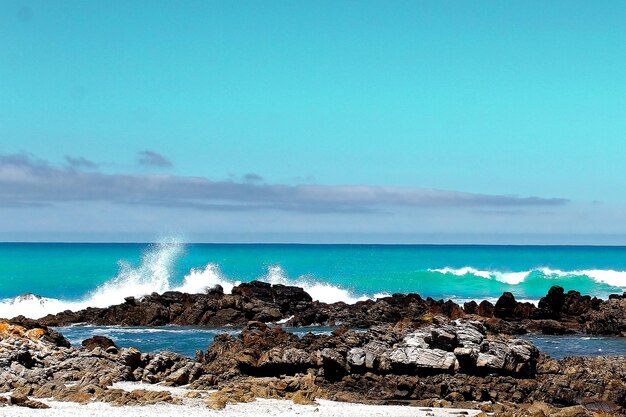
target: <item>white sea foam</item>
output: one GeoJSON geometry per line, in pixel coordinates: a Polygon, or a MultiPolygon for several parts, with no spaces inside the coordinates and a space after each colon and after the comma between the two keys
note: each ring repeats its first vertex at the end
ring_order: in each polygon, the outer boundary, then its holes
{"type": "Polygon", "coordinates": [[[175,288],[173,290],[188,293],[202,293],[209,289],[218,285],[222,286],[225,293],[230,293],[235,285],[239,285],[240,281],[230,281],[224,278],[219,269],[219,265],[213,263],[209,263],[204,268],[198,269],[192,268],[184,278],[181,286],[175,288]]]}
{"type": "Polygon", "coordinates": [[[294,280],[289,279],[285,271],[278,265],[269,266],[266,275],[259,278],[259,280],[275,284],[291,285],[301,287],[315,300],[327,303],[331,303],[343,301],[350,304],[376,297],[371,297],[364,295],[360,296],[355,294],[349,290],[335,285],[320,282],[316,281],[309,277],[303,276],[294,280]]]}
{"type": "MultiPolygon", "coordinates": [[[[176,284],[173,272],[175,264],[184,251],[184,246],[174,241],[156,244],[145,252],[139,265],[135,267],[124,261],[119,261],[119,272],[115,277],[101,285],[80,300],[64,300],[28,295],[0,301],[0,317],[13,317],[20,315],[33,318],[37,318],[67,310],[77,311],[89,307],[104,307],[125,302],[124,298],[130,296],[140,297],[155,292],[160,293],[171,290],[189,293],[201,293],[217,285],[221,285],[226,293],[230,293],[235,285],[240,285],[240,281],[224,277],[216,263],[209,263],[202,268],[193,268],[184,276],[181,284],[176,284]]],[[[304,276],[291,280],[280,266],[269,266],[266,274],[257,279],[274,284],[295,285],[303,288],[316,300],[330,303],[340,301],[352,303],[370,298],[364,295],[356,295],[352,292],[339,286],[323,283],[304,276]]],[[[374,298],[387,295],[377,293],[374,298]]]]}
{"type": "Polygon", "coordinates": [[[564,271],[562,270],[543,267],[525,271],[511,272],[492,270],[481,270],[471,267],[454,268],[448,267],[437,269],[429,269],[428,272],[437,272],[443,274],[451,274],[457,276],[471,275],[487,279],[493,279],[506,284],[517,285],[525,281],[532,273],[537,272],[541,273],[545,279],[552,279],[556,280],[562,278],[585,276],[598,283],[603,283],[608,285],[626,290],[626,271],[606,270],[601,270],[597,269],[564,271]]]}
{"type": "MultiPolygon", "coordinates": [[[[155,292],[161,293],[172,290],[190,293],[202,293],[216,285],[221,285],[226,293],[230,293],[235,285],[239,285],[241,281],[222,275],[218,264],[208,263],[203,267],[191,269],[183,278],[182,282],[173,275],[174,267],[177,261],[184,252],[184,246],[174,241],[154,245],[145,252],[139,264],[134,266],[120,260],[118,274],[79,300],[62,300],[51,298],[31,296],[23,296],[0,301],[0,317],[14,317],[18,315],[35,318],[68,310],[76,311],[88,307],[105,307],[124,302],[124,298],[130,296],[140,297],[155,292]]],[[[626,271],[592,269],[568,271],[541,267],[525,271],[512,271],[484,270],[468,266],[460,268],[449,267],[427,271],[458,276],[473,276],[484,279],[489,279],[512,285],[522,284],[533,273],[540,273],[544,279],[558,280],[578,276],[585,276],[596,282],[619,288],[626,291],[626,271]]],[[[292,285],[302,287],[316,300],[329,303],[341,301],[349,303],[370,299],[381,298],[390,295],[385,293],[370,294],[358,293],[350,289],[318,280],[311,276],[306,275],[290,277],[280,265],[268,266],[267,272],[256,279],[275,284],[292,285]]],[[[457,301],[461,299],[452,297],[457,301]]]]}
{"type": "Polygon", "coordinates": [[[437,272],[443,274],[451,274],[457,276],[473,275],[479,277],[487,279],[494,279],[501,282],[513,285],[516,285],[524,281],[528,275],[533,271],[511,272],[481,270],[471,267],[454,268],[446,267],[439,269],[429,269],[428,272],[437,272]]]}
{"type": "Polygon", "coordinates": [[[64,300],[42,297],[28,297],[20,296],[0,302],[0,317],[13,317],[20,315],[33,318],[37,318],[67,310],[77,311],[89,307],[105,307],[124,302],[124,298],[128,296],[140,296],[156,292],[163,292],[170,289],[171,271],[177,258],[182,254],[184,247],[173,240],[155,245],[145,252],[139,266],[134,267],[124,261],[119,261],[119,272],[115,277],[98,287],[81,300],[64,300]]]}

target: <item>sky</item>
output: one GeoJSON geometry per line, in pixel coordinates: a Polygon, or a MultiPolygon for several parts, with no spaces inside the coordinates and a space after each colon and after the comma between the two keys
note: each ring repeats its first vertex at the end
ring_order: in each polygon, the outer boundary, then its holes
{"type": "Polygon", "coordinates": [[[626,244],[626,167],[626,4],[618,1],[339,1],[56,1],[24,1],[0,0],[0,241],[151,241],[170,236],[191,241],[230,242],[626,244]]]}

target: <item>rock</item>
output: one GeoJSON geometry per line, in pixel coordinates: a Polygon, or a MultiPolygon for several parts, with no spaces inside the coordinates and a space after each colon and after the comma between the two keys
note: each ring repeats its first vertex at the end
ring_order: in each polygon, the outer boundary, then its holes
{"type": "Polygon", "coordinates": [[[70,347],[70,342],[60,334],[35,320],[29,319],[23,316],[18,316],[8,321],[0,320],[0,338],[4,334],[12,333],[26,337],[32,340],[41,340],[45,342],[51,343],[59,347],[70,347]]]}
{"type": "Polygon", "coordinates": [[[483,300],[478,306],[478,315],[489,318],[489,317],[493,317],[494,313],[494,308],[493,304],[486,300],[483,300]]]}
{"type": "Polygon", "coordinates": [[[223,287],[219,284],[217,284],[211,288],[207,290],[207,294],[212,295],[222,296],[224,295],[224,291],[223,287]]]}
{"type": "Polygon", "coordinates": [[[13,405],[34,409],[46,409],[51,408],[47,404],[34,400],[28,398],[24,396],[17,396],[13,395],[9,398],[9,402],[13,405]]]}
{"type": "Polygon", "coordinates": [[[619,299],[614,298],[602,303],[597,310],[590,310],[581,316],[581,321],[584,323],[583,328],[587,333],[599,335],[613,335],[626,336],[626,299],[623,298],[619,299]]]}
{"type": "Polygon", "coordinates": [[[498,300],[495,305],[493,313],[494,317],[504,319],[510,319],[515,317],[514,313],[517,306],[517,302],[514,297],[512,293],[508,292],[504,292],[502,296],[498,300]]]}
{"type": "Polygon", "coordinates": [[[110,348],[115,348],[115,353],[117,353],[117,347],[113,341],[109,338],[102,336],[94,336],[81,342],[81,345],[87,349],[91,351],[98,347],[104,349],[105,351],[110,348]]]}
{"type": "MultiPolygon", "coordinates": [[[[239,335],[218,335],[207,351],[197,361],[167,352],[142,354],[135,349],[121,348],[116,355],[97,346],[92,350],[61,347],[44,338],[45,330],[34,327],[30,329],[5,323],[0,326],[0,392],[11,392],[19,400],[31,397],[80,402],[104,401],[117,405],[149,404],[181,401],[164,392],[138,390],[131,393],[110,387],[114,382],[139,380],[166,385],[189,385],[191,389],[219,389],[205,399],[208,406],[220,408],[231,402],[252,401],[257,397],[285,399],[310,404],[318,398],[386,404],[408,403],[435,406],[449,405],[462,406],[467,401],[489,402],[491,411],[499,415],[551,415],[556,412],[574,412],[569,409],[535,409],[529,414],[530,404],[545,402],[567,407],[581,406],[589,411],[623,413],[626,402],[626,360],[613,357],[552,359],[542,354],[528,341],[490,333],[495,326],[517,326],[502,319],[475,316],[453,320],[446,316],[421,311],[414,321],[400,321],[394,324],[376,325],[364,331],[355,331],[343,326],[328,334],[308,334],[300,338],[280,328],[256,321],[248,323],[239,335]],[[519,410],[513,404],[527,404],[519,410]]],[[[395,307],[420,306],[424,301],[429,309],[440,309],[444,303],[413,298],[391,297],[379,306],[381,311],[392,316],[395,307]]],[[[162,296],[150,296],[170,306],[183,301],[178,293],[168,293],[162,296]]],[[[606,301],[593,311],[598,314],[612,310],[606,301]]],[[[619,307],[624,298],[609,299],[619,307]]]]}
{"type": "Polygon", "coordinates": [[[478,314],[478,304],[474,301],[472,299],[472,301],[464,303],[463,309],[466,314],[478,314]]]}
{"type": "MultiPolygon", "coordinates": [[[[544,328],[546,333],[566,333],[580,331],[593,334],[614,335],[626,334],[626,316],[623,308],[626,298],[616,294],[608,300],[602,300],[572,291],[565,293],[561,287],[552,287],[536,308],[532,303],[518,303],[512,293],[504,293],[498,300],[495,306],[485,300],[478,304],[470,302],[464,304],[464,309],[450,300],[424,299],[417,294],[395,294],[375,300],[366,300],[351,304],[341,302],[330,304],[315,301],[301,288],[253,281],[235,286],[231,294],[223,294],[223,289],[215,288],[204,294],[186,294],[178,292],[155,293],[140,299],[129,298],[122,304],[105,308],[90,308],[76,312],[67,311],[40,319],[34,327],[57,326],[81,322],[99,325],[130,325],[159,326],[168,324],[219,327],[226,325],[243,326],[249,321],[270,323],[285,320],[291,326],[327,325],[332,326],[342,324],[352,328],[368,328],[378,325],[402,323],[407,324],[424,323],[435,317],[442,317],[449,321],[471,314],[484,321],[488,332],[496,334],[522,334],[528,331],[544,328]],[[558,321],[559,327],[552,322],[540,323],[546,320],[558,321]]],[[[59,339],[57,343],[68,343],[59,339]]],[[[55,334],[49,331],[49,338],[55,334]]]]}
{"type": "Polygon", "coordinates": [[[181,403],[180,399],[174,399],[169,392],[165,391],[157,391],[143,390],[137,389],[139,390],[133,390],[131,393],[132,398],[139,404],[144,405],[152,405],[162,403],[181,403]]]}
{"type": "Polygon", "coordinates": [[[557,321],[553,320],[540,320],[536,322],[536,325],[542,334],[551,335],[558,335],[571,334],[575,332],[563,324],[557,321]]]}
{"type": "Polygon", "coordinates": [[[563,308],[563,305],[565,300],[564,289],[559,286],[552,286],[549,290],[546,296],[541,298],[538,304],[538,308],[552,312],[555,317],[559,317],[558,316],[563,308]]]}
{"type": "Polygon", "coordinates": [[[397,369],[405,370],[410,369],[416,370],[433,369],[442,372],[451,372],[459,368],[458,361],[453,353],[444,351],[440,349],[427,349],[410,346],[397,348],[390,353],[391,364],[397,369]]]}
{"type": "Polygon", "coordinates": [[[312,399],[312,393],[307,391],[299,390],[294,393],[292,397],[292,401],[296,404],[309,405],[318,405],[317,401],[316,403],[314,396],[312,399]]]}
{"type": "Polygon", "coordinates": [[[584,407],[580,406],[574,406],[570,407],[566,407],[556,412],[551,413],[549,417],[582,417],[591,416],[592,414],[588,412],[584,407]]]}

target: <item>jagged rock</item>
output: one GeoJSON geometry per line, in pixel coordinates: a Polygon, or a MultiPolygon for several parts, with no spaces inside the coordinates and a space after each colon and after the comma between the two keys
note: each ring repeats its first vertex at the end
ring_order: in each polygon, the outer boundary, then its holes
{"type": "MultiPolygon", "coordinates": [[[[281,329],[258,322],[250,322],[238,336],[218,335],[200,362],[171,353],[143,354],[134,349],[121,348],[116,355],[97,347],[91,350],[60,347],[44,338],[45,330],[0,323],[0,392],[12,392],[16,398],[53,398],[57,400],[78,402],[105,401],[117,405],[148,404],[180,401],[163,392],[145,391],[128,392],[110,387],[114,382],[141,380],[169,385],[189,384],[194,389],[218,388],[218,392],[206,399],[209,406],[220,408],[233,401],[252,401],[256,397],[291,399],[299,403],[313,403],[316,398],[383,403],[399,403],[461,406],[468,401],[489,402],[491,411],[504,416],[512,411],[503,403],[550,403],[543,408],[536,406],[535,412],[571,412],[569,408],[555,411],[553,405],[622,413],[626,404],[626,361],[622,358],[568,358],[556,361],[542,354],[528,341],[490,334],[489,322],[498,318],[472,320],[462,319],[450,321],[447,317],[426,313],[417,321],[401,321],[394,325],[379,325],[362,332],[341,327],[329,334],[308,334],[300,338],[281,329]]],[[[179,296],[168,294],[162,299],[168,304],[179,296]]],[[[610,299],[618,308],[624,298],[610,299]]]]}
{"type": "Polygon", "coordinates": [[[466,314],[478,314],[478,304],[474,300],[467,302],[464,303],[463,309],[466,314]]]}
{"type": "Polygon", "coordinates": [[[493,313],[494,317],[498,318],[507,319],[515,317],[514,313],[517,306],[517,302],[513,294],[509,292],[505,292],[498,300],[495,305],[493,313]]]}
{"type": "Polygon", "coordinates": [[[571,329],[565,325],[555,320],[538,320],[528,325],[529,328],[539,330],[542,334],[551,335],[558,335],[571,334],[575,331],[571,329]]]}
{"type": "Polygon", "coordinates": [[[597,310],[591,310],[582,316],[581,320],[584,324],[584,329],[587,333],[602,335],[613,335],[626,336],[626,299],[622,298],[612,298],[601,304],[597,310]]]}
{"type": "Polygon", "coordinates": [[[454,354],[440,349],[427,349],[410,346],[396,348],[390,354],[390,358],[393,366],[400,369],[408,369],[413,368],[414,370],[433,369],[442,372],[451,372],[459,369],[459,363],[454,354]]]}
{"type": "MultiPolygon", "coordinates": [[[[614,295],[608,300],[602,300],[572,291],[565,293],[561,287],[553,286],[537,307],[530,303],[517,302],[512,293],[504,293],[498,300],[495,306],[488,301],[465,303],[464,308],[449,300],[424,299],[417,294],[395,294],[375,300],[366,300],[351,304],[341,302],[330,304],[315,301],[301,288],[253,281],[234,287],[231,294],[223,294],[223,290],[216,288],[203,294],[186,294],[172,291],[161,294],[152,294],[139,299],[129,298],[122,304],[105,308],[89,308],[76,312],[67,311],[54,315],[47,316],[35,322],[39,328],[45,325],[61,326],[81,322],[99,325],[132,325],[157,326],[169,324],[217,327],[228,325],[243,326],[250,320],[268,323],[283,321],[292,326],[327,325],[331,326],[344,325],[353,328],[368,328],[383,324],[408,323],[422,323],[434,317],[444,317],[448,320],[453,320],[469,314],[484,322],[488,332],[495,334],[522,334],[529,330],[535,330],[558,334],[579,331],[595,334],[623,335],[626,331],[626,316],[623,312],[624,296],[614,295]],[[554,320],[561,325],[557,326],[546,320],[554,320]]],[[[60,339],[55,342],[69,346],[66,341],[60,339]]],[[[55,337],[55,332],[49,331],[46,337],[55,337]]],[[[14,320],[27,321],[23,317],[14,320]]]]}
{"type": "Polygon", "coordinates": [[[538,304],[538,308],[547,310],[553,313],[557,318],[563,308],[563,305],[565,300],[564,289],[559,286],[552,286],[545,297],[542,297],[538,304]]]}

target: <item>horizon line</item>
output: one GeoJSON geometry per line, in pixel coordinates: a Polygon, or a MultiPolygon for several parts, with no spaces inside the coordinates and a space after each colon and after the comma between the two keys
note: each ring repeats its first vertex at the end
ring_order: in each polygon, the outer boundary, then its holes
{"type": "Polygon", "coordinates": [[[551,243],[416,243],[362,242],[357,243],[351,242],[324,243],[318,242],[212,242],[190,241],[167,242],[161,241],[46,241],[40,240],[26,241],[6,241],[0,240],[0,245],[17,244],[35,244],[87,245],[109,245],[113,244],[122,245],[141,245],[164,244],[169,243],[187,245],[238,245],[253,246],[257,245],[272,246],[284,245],[297,246],[436,246],[443,247],[447,246],[468,247],[571,247],[626,248],[626,244],[601,244],[587,243],[583,244],[551,243]]]}

